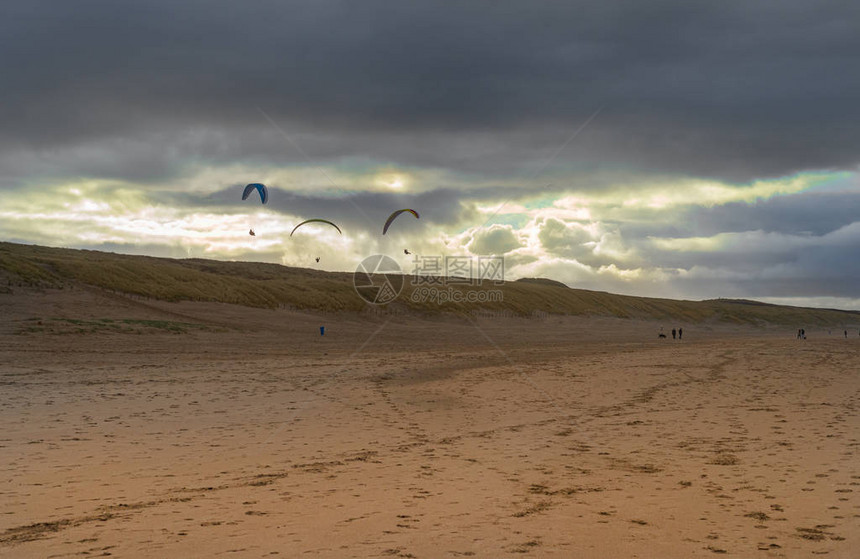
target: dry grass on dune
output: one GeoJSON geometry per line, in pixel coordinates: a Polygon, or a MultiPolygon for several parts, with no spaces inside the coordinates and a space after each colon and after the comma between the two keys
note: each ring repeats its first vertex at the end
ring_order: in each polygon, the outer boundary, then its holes
{"type": "Polygon", "coordinates": [[[18,286],[60,288],[80,284],[98,287],[112,291],[169,301],[201,301],[222,302],[257,307],[272,308],[284,305],[317,310],[361,310],[365,304],[355,295],[349,274],[334,274],[299,268],[290,268],[274,264],[242,262],[222,262],[200,259],[181,260],[116,254],[84,250],[62,249],[1,243],[0,248],[0,267],[8,276],[3,287],[9,289],[18,286]]]}
{"type": "MultiPolygon", "coordinates": [[[[328,312],[350,311],[359,312],[369,307],[354,292],[351,273],[336,273],[262,263],[160,258],[6,243],[0,243],[0,290],[10,291],[18,287],[39,287],[58,288],[87,285],[121,293],[169,301],[210,301],[265,308],[290,307],[297,309],[328,312]]],[[[497,290],[502,294],[500,300],[475,303],[412,301],[413,287],[405,280],[403,294],[389,308],[401,312],[436,313],[440,311],[461,314],[480,312],[499,312],[522,316],[540,313],[646,319],[671,319],[692,323],[713,321],[740,324],[779,324],[854,327],[860,323],[860,312],[792,307],[731,300],[687,301],[627,296],[570,288],[552,280],[529,279],[495,284],[453,286],[459,292],[497,290]]]]}

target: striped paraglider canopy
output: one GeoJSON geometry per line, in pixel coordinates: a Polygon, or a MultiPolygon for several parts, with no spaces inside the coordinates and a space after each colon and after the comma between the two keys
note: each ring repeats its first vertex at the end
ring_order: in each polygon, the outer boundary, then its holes
{"type": "Polygon", "coordinates": [[[412,214],[416,219],[420,218],[419,214],[415,210],[406,208],[406,209],[397,210],[390,215],[386,221],[383,228],[383,235],[385,235],[390,226],[397,217],[404,212],[408,212],[412,214]]]}

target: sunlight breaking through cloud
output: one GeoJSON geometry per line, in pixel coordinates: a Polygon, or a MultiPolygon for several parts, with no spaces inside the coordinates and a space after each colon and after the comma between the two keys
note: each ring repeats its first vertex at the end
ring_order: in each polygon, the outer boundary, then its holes
{"type": "MultiPolygon", "coordinates": [[[[764,207],[770,200],[799,197],[825,189],[834,181],[846,184],[846,173],[810,173],[740,185],[679,177],[611,185],[596,191],[567,188],[550,197],[539,193],[532,199],[526,191],[511,199],[506,192],[496,196],[483,185],[469,189],[468,177],[460,177],[461,191],[440,190],[437,171],[366,166],[353,175],[341,168],[328,168],[323,172],[356,190],[347,192],[330,189],[303,194],[293,193],[289,205],[279,199],[291,186],[270,182],[272,202],[265,207],[241,202],[238,192],[242,182],[222,178],[249,172],[244,166],[200,167],[197,175],[184,177],[182,193],[128,181],[80,180],[6,192],[0,216],[3,237],[64,246],[157,246],[220,259],[256,259],[302,266],[320,257],[325,269],[348,270],[365,255],[381,250],[399,254],[408,247],[412,253],[450,255],[505,255],[509,280],[536,274],[553,276],[571,285],[620,289],[630,292],[670,294],[674,283],[722,279],[730,282],[798,273],[797,253],[835,246],[856,246],[860,239],[859,225],[849,223],[824,235],[763,230],[750,223],[748,230],[719,231],[706,235],[694,234],[698,224],[692,213],[740,204],[750,208],[764,207]],[[383,239],[368,217],[384,199],[392,208],[415,202],[397,201],[402,196],[431,196],[421,209],[422,220],[403,225],[383,239]],[[336,220],[346,220],[343,235],[312,226],[290,238],[292,227],[301,220],[319,216],[333,201],[344,209],[336,220]],[[455,214],[436,215],[432,200],[436,193],[451,192],[455,214]],[[742,261],[768,254],[754,275],[742,261]],[[703,254],[717,255],[717,259],[703,260],[703,254]]],[[[271,168],[259,174],[293,183],[317,169],[271,168]]]]}

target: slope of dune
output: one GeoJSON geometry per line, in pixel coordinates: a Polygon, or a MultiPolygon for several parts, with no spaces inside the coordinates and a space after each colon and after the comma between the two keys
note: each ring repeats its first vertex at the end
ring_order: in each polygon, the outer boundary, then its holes
{"type": "Polygon", "coordinates": [[[780,306],[742,300],[688,301],[628,296],[571,288],[550,279],[534,278],[502,283],[488,282],[472,285],[446,285],[445,290],[466,296],[493,290],[496,298],[472,297],[482,302],[441,301],[416,297],[416,288],[406,275],[401,295],[383,311],[363,301],[353,288],[353,273],[330,272],[262,263],[160,258],[6,243],[0,243],[0,290],[10,292],[20,288],[66,288],[78,286],[91,286],[118,293],[166,301],[200,301],[228,303],[261,308],[287,308],[322,312],[361,311],[431,314],[439,313],[472,314],[488,313],[522,316],[551,314],[646,319],[672,319],[690,322],[718,322],[755,325],[769,324],[853,327],[860,324],[860,312],[780,306]]]}

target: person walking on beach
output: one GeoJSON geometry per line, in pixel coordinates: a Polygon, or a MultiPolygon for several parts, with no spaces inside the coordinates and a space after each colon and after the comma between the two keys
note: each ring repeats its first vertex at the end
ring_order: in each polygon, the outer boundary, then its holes
{"type": "Polygon", "coordinates": [[[678,330],[678,339],[681,340],[682,338],[683,330],[684,329],[680,328],[678,330]]]}
{"type": "Polygon", "coordinates": [[[672,333],[673,340],[674,339],[676,339],[676,333],[677,333],[675,328],[673,328],[671,333],[672,333]]]}
{"type": "Polygon", "coordinates": [[[844,332],[844,336],[847,340],[847,330],[845,330],[844,332]]]}

